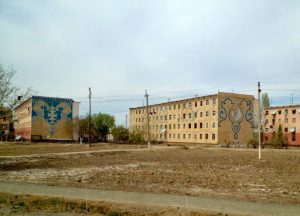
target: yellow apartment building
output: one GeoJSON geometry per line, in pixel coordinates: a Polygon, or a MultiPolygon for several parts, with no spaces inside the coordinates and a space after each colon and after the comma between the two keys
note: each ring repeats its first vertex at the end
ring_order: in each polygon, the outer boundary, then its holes
{"type": "Polygon", "coordinates": [[[264,114],[264,143],[270,143],[272,138],[272,133],[277,133],[279,125],[282,125],[284,140],[287,144],[292,145],[300,145],[300,105],[291,105],[289,106],[284,106],[270,107],[265,109],[264,114]]]}
{"type": "MultiPolygon", "coordinates": [[[[253,137],[254,129],[254,96],[250,95],[220,92],[216,94],[191,98],[182,100],[172,101],[148,106],[149,112],[150,136],[152,140],[171,143],[195,143],[220,144],[224,143],[239,144],[245,144],[253,137]]],[[[145,106],[142,107],[129,108],[130,131],[140,131],[144,133],[146,138],[147,126],[147,110],[145,106]]]]}

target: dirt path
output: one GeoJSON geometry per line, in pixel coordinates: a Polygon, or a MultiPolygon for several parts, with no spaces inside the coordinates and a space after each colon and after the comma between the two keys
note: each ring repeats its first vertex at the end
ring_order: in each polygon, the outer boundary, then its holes
{"type": "Polygon", "coordinates": [[[216,199],[212,198],[177,195],[143,193],[132,192],[110,191],[95,189],[89,189],[70,187],[60,187],[36,184],[0,182],[0,191],[2,192],[16,194],[26,194],[39,196],[60,197],[68,199],[86,199],[92,201],[104,201],[116,203],[123,203],[152,206],[161,207],[174,207],[187,208],[191,210],[195,210],[207,212],[211,212],[235,215],[260,216],[258,215],[269,216],[273,215],[280,216],[300,216],[300,206],[283,205],[275,204],[268,204],[252,202],[224,199],[216,199]]]}
{"type": "MultiPolygon", "coordinates": [[[[29,158],[36,157],[43,157],[62,156],[68,155],[87,154],[95,153],[108,152],[127,152],[144,151],[148,151],[148,148],[140,148],[136,149],[109,149],[101,150],[85,151],[71,152],[53,153],[32,154],[28,155],[24,155],[6,156],[0,156],[0,159],[7,159],[22,158],[26,158],[31,157],[29,158]]],[[[155,150],[170,149],[175,148],[179,148],[176,146],[171,146],[173,147],[167,146],[152,146],[150,151],[155,150]]]]}

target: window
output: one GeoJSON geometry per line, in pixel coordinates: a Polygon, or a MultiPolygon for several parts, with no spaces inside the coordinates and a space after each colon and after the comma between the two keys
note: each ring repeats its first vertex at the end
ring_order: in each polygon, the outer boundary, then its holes
{"type": "Polygon", "coordinates": [[[215,106],[216,102],[216,99],[213,99],[213,103],[215,106]]]}
{"type": "Polygon", "coordinates": [[[200,101],[200,106],[203,106],[203,101],[200,101]]]}
{"type": "Polygon", "coordinates": [[[197,123],[194,123],[194,127],[196,130],[197,126],[197,123]]]}
{"type": "Polygon", "coordinates": [[[206,100],[206,105],[209,105],[209,100],[206,100]]]}
{"type": "Polygon", "coordinates": [[[192,113],[189,113],[189,118],[192,118],[192,113]]]}
{"type": "Polygon", "coordinates": [[[212,140],[215,140],[216,136],[215,138],[215,134],[212,134],[212,140]]]}
{"type": "Polygon", "coordinates": [[[162,121],[163,120],[163,116],[160,116],[160,120],[162,121]]]}
{"type": "Polygon", "coordinates": [[[285,109],[285,115],[289,114],[288,113],[288,109],[285,109]]]}
{"type": "Polygon", "coordinates": [[[199,134],[200,138],[199,136],[200,140],[202,140],[202,134],[199,134]]]}
{"type": "Polygon", "coordinates": [[[294,131],[292,134],[292,141],[296,141],[296,133],[294,131]]]}
{"type": "Polygon", "coordinates": [[[296,109],[292,110],[292,114],[296,114],[296,110],[294,110],[296,109]]]}
{"type": "Polygon", "coordinates": [[[185,119],[186,118],[186,114],[183,114],[183,119],[185,119]]]}
{"type": "Polygon", "coordinates": [[[180,104],[178,104],[178,109],[180,109],[180,104]]]}
{"type": "Polygon", "coordinates": [[[171,126],[173,125],[169,124],[169,129],[173,129],[172,128],[171,126]]]}
{"type": "Polygon", "coordinates": [[[265,122],[265,124],[268,124],[268,119],[266,119],[265,122]]]}
{"type": "Polygon", "coordinates": [[[284,130],[284,132],[288,132],[288,128],[286,127],[284,130]]]}
{"type": "Polygon", "coordinates": [[[202,122],[201,124],[200,122],[199,128],[202,128],[203,126],[202,122]]]}
{"type": "Polygon", "coordinates": [[[197,118],[197,112],[194,112],[194,118],[197,118]]]}
{"type": "Polygon", "coordinates": [[[215,128],[215,122],[213,122],[212,127],[213,128],[215,128]]]}
{"type": "Polygon", "coordinates": [[[208,134],[205,134],[205,138],[207,141],[208,137],[208,134]]]}
{"type": "Polygon", "coordinates": [[[296,118],[292,118],[292,123],[296,123],[296,118]]]}
{"type": "Polygon", "coordinates": [[[189,123],[188,126],[189,129],[191,129],[191,123],[189,123]]]}
{"type": "Polygon", "coordinates": [[[173,109],[172,108],[170,104],[169,106],[169,110],[173,109]]]}
{"type": "Polygon", "coordinates": [[[188,106],[190,109],[192,107],[192,103],[190,102],[188,106]]]}
{"type": "Polygon", "coordinates": [[[285,118],[285,123],[288,123],[288,118],[285,118]]]}
{"type": "Polygon", "coordinates": [[[186,107],[186,104],[184,102],[183,104],[183,109],[187,108],[186,107]]]}
{"type": "Polygon", "coordinates": [[[176,124],[173,124],[173,129],[176,129],[176,124]]]}
{"type": "Polygon", "coordinates": [[[183,129],[185,129],[185,124],[183,124],[183,129]]]}
{"type": "Polygon", "coordinates": [[[265,132],[268,132],[268,128],[265,128],[265,132]]]}
{"type": "Polygon", "coordinates": [[[278,114],[281,115],[281,110],[278,110],[278,114]]]}
{"type": "Polygon", "coordinates": [[[268,115],[269,113],[269,111],[265,111],[265,115],[268,115]]]}
{"type": "Polygon", "coordinates": [[[206,116],[209,116],[209,111],[206,111],[206,116]]]}
{"type": "Polygon", "coordinates": [[[212,113],[213,117],[214,116],[216,115],[216,111],[214,110],[212,113]]]}
{"type": "Polygon", "coordinates": [[[180,124],[178,124],[178,129],[180,129],[180,124]]]}
{"type": "Polygon", "coordinates": [[[197,103],[196,101],[194,106],[197,107],[197,103]]]}
{"type": "Polygon", "coordinates": [[[169,134],[169,139],[171,139],[171,134],[169,134]]]}
{"type": "Polygon", "coordinates": [[[188,139],[191,139],[191,134],[188,134],[188,139]]]}
{"type": "Polygon", "coordinates": [[[200,112],[200,117],[203,117],[203,112],[200,112]]]}
{"type": "Polygon", "coordinates": [[[176,138],[176,134],[173,134],[173,139],[175,139],[176,138]]]}
{"type": "Polygon", "coordinates": [[[183,134],[183,139],[185,139],[185,134],[183,134]]]}
{"type": "Polygon", "coordinates": [[[171,120],[172,119],[172,115],[169,115],[169,120],[171,120]]]}
{"type": "Polygon", "coordinates": [[[209,124],[207,122],[206,124],[206,128],[209,128],[209,124]]]}
{"type": "Polygon", "coordinates": [[[165,120],[167,120],[167,115],[165,115],[165,120]]]}
{"type": "Polygon", "coordinates": [[[180,139],[180,134],[178,134],[177,138],[180,139]]]}
{"type": "Polygon", "coordinates": [[[174,111],[176,108],[176,104],[174,104],[173,107],[174,111]]]}
{"type": "Polygon", "coordinates": [[[197,137],[197,134],[194,134],[194,138],[196,141],[197,137]]]}

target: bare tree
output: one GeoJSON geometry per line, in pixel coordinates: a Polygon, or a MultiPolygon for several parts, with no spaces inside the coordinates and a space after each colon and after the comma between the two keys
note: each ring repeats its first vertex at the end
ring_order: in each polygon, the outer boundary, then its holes
{"type": "Polygon", "coordinates": [[[14,67],[3,67],[0,63],[0,107],[3,106],[8,106],[11,108],[13,107],[19,102],[18,99],[19,96],[24,99],[30,95],[31,95],[33,89],[29,88],[28,88],[24,91],[19,88],[13,84],[13,77],[15,76],[16,72],[17,71],[12,68],[14,67]]]}

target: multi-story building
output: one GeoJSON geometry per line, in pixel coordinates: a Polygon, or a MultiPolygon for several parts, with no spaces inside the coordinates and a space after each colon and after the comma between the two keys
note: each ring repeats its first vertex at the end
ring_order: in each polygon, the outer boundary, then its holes
{"type": "Polygon", "coordinates": [[[19,136],[26,140],[78,140],[78,135],[77,126],[79,115],[79,103],[75,102],[71,99],[50,97],[32,96],[23,102],[14,109],[15,133],[16,136],[19,136]]]}
{"type": "MultiPolygon", "coordinates": [[[[150,139],[158,141],[176,143],[210,143],[214,144],[227,143],[247,143],[253,136],[254,115],[253,108],[255,98],[251,95],[229,93],[222,93],[220,92],[216,94],[198,97],[152,105],[148,105],[149,113],[150,139]]],[[[147,110],[144,105],[143,107],[129,108],[130,116],[130,131],[140,131],[144,132],[146,137],[147,125],[147,110]]]]}
{"type": "Polygon", "coordinates": [[[9,136],[10,132],[12,132],[13,129],[12,124],[12,112],[9,108],[3,107],[0,106],[0,140],[7,140],[9,136]]]}
{"type": "Polygon", "coordinates": [[[272,137],[274,133],[276,134],[278,130],[279,125],[282,125],[284,141],[288,144],[291,145],[300,145],[300,105],[291,105],[289,106],[284,106],[270,107],[265,109],[264,114],[264,143],[268,143],[271,142],[272,137]]]}

